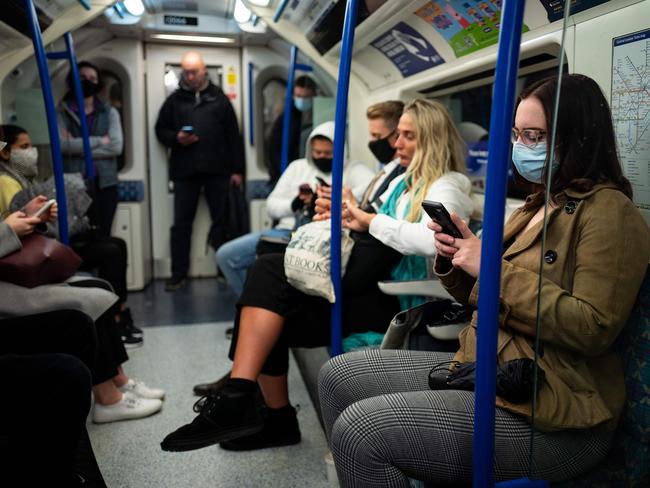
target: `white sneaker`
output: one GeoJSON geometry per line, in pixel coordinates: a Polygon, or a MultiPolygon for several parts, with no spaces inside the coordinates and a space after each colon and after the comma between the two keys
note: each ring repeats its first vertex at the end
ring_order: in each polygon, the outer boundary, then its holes
{"type": "Polygon", "coordinates": [[[149,399],[141,398],[130,392],[125,392],[121,401],[111,405],[102,405],[95,403],[93,411],[93,423],[103,423],[147,417],[161,410],[162,406],[162,401],[158,399],[149,399]]]}
{"type": "Polygon", "coordinates": [[[136,380],[130,378],[127,383],[118,389],[124,393],[130,392],[141,398],[148,399],[157,399],[162,400],[165,396],[164,390],[155,388],[151,388],[147,386],[144,382],[136,380]]]}

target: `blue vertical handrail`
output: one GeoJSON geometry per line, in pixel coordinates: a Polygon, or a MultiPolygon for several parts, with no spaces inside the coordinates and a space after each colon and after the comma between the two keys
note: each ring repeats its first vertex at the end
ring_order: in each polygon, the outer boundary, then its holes
{"type": "Polygon", "coordinates": [[[89,130],[86,116],[85,115],[85,107],[78,66],[72,36],[70,32],[64,35],[69,62],[72,75],[73,84],[76,100],[79,110],[79,117],[82,135],[84,154],[86,169],[86,178],[91,182],[94,180],[95,174],[89,137],[89,130]]]}
{"type": "Polygon", "coordinates": [[[295,76],[295,72],[298,50],[297,46],[292,46],[286,91],[285,102],[285,106],[283,118],[283,133],[281,157],[281,172],[284,172],[289,163],[290,128],[293,103],[293,91],[295,76]]]}
{"type": "Polygon", "coordinates": [[[89,2],[89,0],[78,0],[78,1],[85,9],[89,11],[91,10],[91,6],[89,2]]]}
{"type": "Polygon", "coordinates": [[[249,130],[249,144],[254,147],[254,85],[253,81],[254,71],[254,67],[253,63],[249,62],[248,65],[248,95],[249,103],[248,108],[249,130]]]}
{"type": "Polygon", "coordinates": [[[279,21],[283,14],[289,2],[289,0],[281,0],[280,4],[278,6],[275,11],[273,20],[276,24],[279,21]]]}
{"type": "Polygon", "coordinates": [[[490,128],[488,159],[480,272],[477,340],[475,417],[473,451],[473,488],[487,488],[493,486],[495,399],[496,350],[497,342],[503,231],[508,168],[510,157],[510,138],[516,86],[522,25],[525,2],[514,0],[506,0],[502,12],[490,128]]]}
{"type": "Polygon", "coordinates": [[[41,32],[32,0],[24,0],[28,23],[31,31],[35,54],[35,58],[37,63],[45,105],[53,164],[53,170],[58,208],[59,235],[61,242],[69,244],[67,203],[66,199],[63,174],[63,165],[56,113],[46,56],[43,44],[41,32]]]}
{"type": "Polygon", "coordinates": [[[344,157],[349,81],[352,61],[352,52],[357,15],[357,0],[348,0],[346,8],[343,32],[342,47],[340,55],[336,101],[334,147],[332,177],[331,212],[331,267],[330,271],[335,295],[335,302],[332,306],[331,321],[331,342],[330,353],[333,357],[342,353],[342,289],[341,285],[342,277],[341,269],[342,193],[344,157]]]}

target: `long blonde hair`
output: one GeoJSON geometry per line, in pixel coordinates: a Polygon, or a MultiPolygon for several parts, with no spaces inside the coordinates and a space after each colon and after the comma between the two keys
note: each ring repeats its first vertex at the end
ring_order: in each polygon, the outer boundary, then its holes
{"type": "Polygon", "coordinates": [[[415,222],[419,220],[421,215],[421,205],[430,186],[444,174],[451,171],[466,173],[465,160],[465,145],[446,107],[437,101],[422,99],[415,99],[407,104],[404,108],[404,113],[409,115],[415,127],[417,148],[405,174],[405,181],[410,200],[410,209],[406,221],[415,222]]]}

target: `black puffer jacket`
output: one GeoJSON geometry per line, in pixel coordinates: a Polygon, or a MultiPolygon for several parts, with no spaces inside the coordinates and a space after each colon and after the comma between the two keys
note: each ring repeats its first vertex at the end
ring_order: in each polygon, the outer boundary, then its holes
{"type": "Polygon", "coordinates": [[[244,172],[245,160],[243,143],[234,111],[230,102],[221,89],[210,82],[206,88],[197,95],[181,86],[168,97],[161,108],[155,128],[157,137],[161,143],[171,149],[170,160],[170,179],[175,180],[188,178],[200,174],[228,175],[244,172]],[[200,138],[197,142],[188,146],[181,146],[177,141],[177,134],[184,125],[194,126],[194,133],[200,138]]]}

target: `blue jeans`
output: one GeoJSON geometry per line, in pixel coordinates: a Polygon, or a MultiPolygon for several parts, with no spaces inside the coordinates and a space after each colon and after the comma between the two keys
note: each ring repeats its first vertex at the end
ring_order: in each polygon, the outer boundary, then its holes
{"type": "Polygon", "coordinates": [[[286,229],[270,229],[265,231],[246,234],[238,238],[232,240],[220,246],[216,253],[216,259],[217,265],[223,274],[228,284],[238,297],[242,293],[248,270],[252,266],[256,259],[256,249],[258,241],[263,235],[274,236],[283,236],[287,235],[291,232],[286,229]]]}

